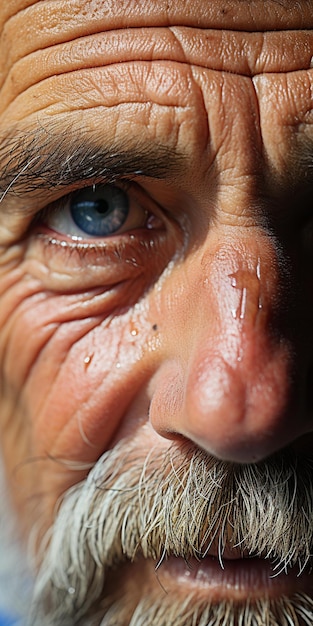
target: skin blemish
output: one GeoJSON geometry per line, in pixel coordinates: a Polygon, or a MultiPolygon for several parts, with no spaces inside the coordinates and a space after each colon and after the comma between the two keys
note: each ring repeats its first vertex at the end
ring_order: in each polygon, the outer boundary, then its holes
{"type": "Polygon", "coordinates": [[[131,324],[130,329],[130,334],[133,338],[134,337],[138,336],[139,332],[137,326],[135,324],[131,324]]]}
{"type": "Polygon", "coordinates": [[[93,358],[93,354],[89,355],[84,358],[84,363],[86,370],[88,367],[91,363],[93,358]]]}
{"type": "Polygon", "coordinates": [[[153,324],[152,329],[153,331],[157,331],[158,329],[158,325],[157,324],[153,324]]]}

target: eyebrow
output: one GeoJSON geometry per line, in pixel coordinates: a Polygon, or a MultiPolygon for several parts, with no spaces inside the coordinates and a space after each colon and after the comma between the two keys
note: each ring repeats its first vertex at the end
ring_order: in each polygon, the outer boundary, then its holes
{"type": "Polygon", "coordinates": [[[0,203],[9,193],[18,196],[28,193],[33,194],[51,189],[57,191],[74,185],[83,180],[86,184],[101,180],[112,184],[119,180],[127,180],[137,177],[148,177],[158,179],[166,179],[181,171],[184,159],[181,154],[167,146],[145,141],[140,138],[125,138],[122,146],[117,144],[103,145],[92,134],[72,129],[62,130],[40,128],[27,132],[18,132],[13,129],[0,139],[0,203]]]}

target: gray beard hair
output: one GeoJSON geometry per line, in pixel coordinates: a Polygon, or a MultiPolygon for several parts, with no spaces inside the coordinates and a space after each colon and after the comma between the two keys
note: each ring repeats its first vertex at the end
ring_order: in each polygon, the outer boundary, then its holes
{"type": "Polygon", "coordinates": [[[172,447],[167,451],[152,450],[147,456],[139,452],[138,444],[125,439],[103,455],[91,470],[86,480],[67,491],[60,506],[55,522],[42,544],[40,559],[42,563],[37,578],[29,621],[32,626],[190,626],[313,626],[313,599],[303,594],[277,600],[266,598],[249,603],[205,603],[191,594],[182,606],[182,600],[170,601],[160,587],[159,597],[142,597],[136,607],[133,598],[106,591],[106,584],[113,572],[138,558],[153,559],[157,567],[169,556],[181,557],[187,562],[192,558],[203,559],[212,545],[217,546],[221,563],[225,545],[240,546],[241,550],[250,555],[265,557],[271,561],[277,574],[297,565],[300,573],[310,565],[313,545],[313,486],[312,461],[286,452],[254,465],[237,465],[218,461],[193,447],[172,447]]]}

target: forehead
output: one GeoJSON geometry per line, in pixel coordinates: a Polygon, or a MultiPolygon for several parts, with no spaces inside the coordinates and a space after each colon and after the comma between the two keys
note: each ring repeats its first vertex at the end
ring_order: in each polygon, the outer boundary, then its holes
{"type": "MultiPolygon", "coordinates": [[[[104,29],[114,26],[146,25],[155,26],[176,24],[194,26],[205,28],[229,28],[253,31],[272,29],[298,29],[313,28],[312,0],[212,0],[208,2],[204,0],[159,0],[155,3],[148,0],[10,0],[10,2],[2,2],[0,8],[0,25],[2,29],[8,21],[15,18],[28,23],[31,30],[38,28],[37,18],[45,31],[49,29],[56,33],[65,29],[78,28],[87,30],[95,24],[104,29]],[[36,20],[31,24],[31,19],[36,20]]],[[[25,28],[19,35],[27,35],[29,29],[25,28]]]]}
{"type": "MultiPolygon", "coordinates": [[[[57,50],[57,65],[66,64],[66,58],[79,57],[80,62],[90,55],[96,56],[101,35],[106,34],[107,39],[100,52],[109,58],[113,47],[118,48],[124,47],[127,55],[134,42],[142,48],[143,58],[147,48],[162,47],[162,54],[170,59],[176,45],[175,36],[169,34],[171,27],[185,28],[182,54],[186,53],[184,45],[194,49],[194,57],[202,66],[202,58],[216,52],[219,59],[219,47],[223,49],[223,65],[209,61],[208,66],[233,72],[254,73],[247,65],[253,65],[255,56],[259,55],[263,46],[268,61],[274,60],[264,68],[262,59],[259,67],[255,67],[255,73],[261,71],[289,71],[300,68],[299,62],[302,58],[302,69],[310,67],[312,51],[313,7],[313,0],[213,0],[209,2],[202,0],[159,0],[155,3],[148,0],[11,0],[0,4],[0,79],[4,82],[11,68],[24,58],[41,51],[57,50]],[[286,47],[287,64],[285,68],[283,55],[279,54],[279,69],[275,63],[275,49],[286,47]],[[216,32],[215,38],[205,39],[207,32],[216,32]],[[225,46],[221,36],[226,32],[229,43],[225,46]],[[107,38],[110,32],[118,34],[119,38],[107,38]],[[63,54],[58,55],[62,45],[63,54]],[[79,40],[84,43],[80,47],[79,40]]],[[[193,62],[193,58],[186,58],[186,62],[193,62]]],[[[119,62],[125,60],[120,56],[119,62]]]]}
{"type": "Polygon", "coordinates": [[[233,114],[234,92],[243,102],[242,87],[247,95],[247,108],[255,98],[250,79],[255,78],[259,83],[260,107],[266,108],[274,84],[279,107],[273,106],[273,122],[290,127],[290,116],[299,123],[312,108],[311,94],[313,45],[313,0],[135,0],[12,0],[5,2],[0,1],[0,80],[0,131],[17,123],[28,131],[32,124],[61,119],[62,123],[99,133],[99,115],[106,141],[110,132],[120,140],[129,133],[130,121],[133,140],[145,133],[149,141],[158,133],[167,144],[179,138],[185,147],[201,146],[208,127],[220,127],[224,72],[229,91],[229,112],[233,114]],[[292,87],[286,89],[286,73],[292,74],[292,87]],[[206,128],[200,130],[200,111],[206,128]],[[296,91],[298,96],[289,98],[296,91]],[[150,113],[157,110],[155,117],[150,113]]]}

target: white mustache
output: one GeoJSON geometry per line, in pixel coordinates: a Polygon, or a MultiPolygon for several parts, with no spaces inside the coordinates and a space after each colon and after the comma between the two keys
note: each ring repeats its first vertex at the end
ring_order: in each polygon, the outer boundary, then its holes
{"type": "Polygon", "coordinates": [[[255,465],[242,465],[228,464],[209,457],[201,449],[172,447],[168,452],[151,451],[148,456],[138,454],[138,447],[125,440],[112,450],[105,453],[90,472],[86,480],[68,491],[60,508],[49,545],[44,544],[44,557],[35,595],[39,600],[47,599],[47,604],[62,605],[66,616],[71,609],[71,590],[75,590],[75,616],[82,614],[102,595],[108,570],[140,555],[158,562],[167,556],[174,555],[188,560],[193,557],[204,558],[213,545],[218,545],[221,562],[226,547],[237,546],[245,553],[262,556],[273,561],[277,572],[297,564],[300,573],[310,562],[313,545],[313,465],[310,459],[300,459],[287,452],[255,465]]]}

